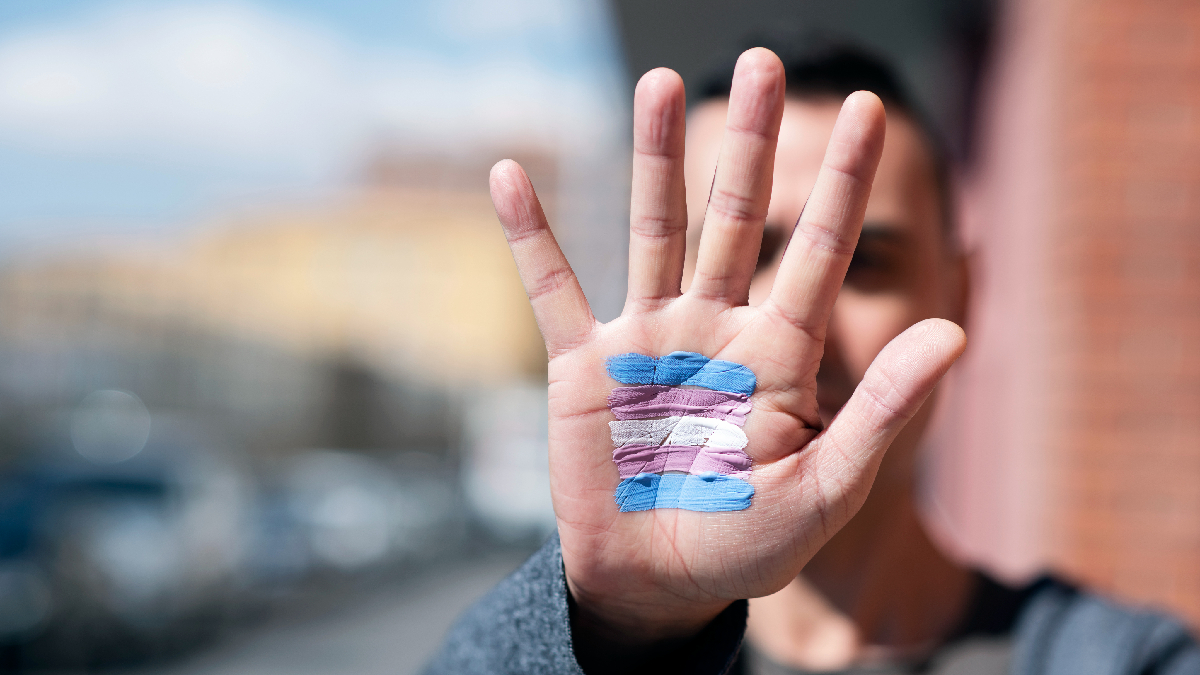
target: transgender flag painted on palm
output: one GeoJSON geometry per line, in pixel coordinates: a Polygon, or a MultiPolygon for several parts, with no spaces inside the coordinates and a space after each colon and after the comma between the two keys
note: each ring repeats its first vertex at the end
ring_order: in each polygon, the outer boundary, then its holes
{"type": "Polygon", "coordinates": [[[613,457],[622,479],[614,496],[621,511],[641,511],[657,508],[675,508],[698,511],[730,511],[748,508],[755,489],[747,482],[752,462],[744,450],[749,441],[741,428],[752,408],[749,396],[755,391],[756,379],[750,368],[727,361],[713,360],[696,353],[678,351],[659,358],[633,353],[609,357],[606,368],[611,377],[629,386],[614,388],[607,401],[617,420],[610,423],[614,452],[613,457]]]}

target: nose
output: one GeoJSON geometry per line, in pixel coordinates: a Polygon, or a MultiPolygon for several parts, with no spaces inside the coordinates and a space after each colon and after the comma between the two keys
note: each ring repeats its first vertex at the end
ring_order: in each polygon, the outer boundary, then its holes
{"type": "Polygon", "coordinates": [[[835,302],[826,331],[823,353],[816,379],[817,383],[817,398],[823,422],[827,425],[839,409],[846,403],[853,392],[854,384],[851,380],[845,360],[842,342],[843,332],[840,327],[838,306],[835,302]]]}

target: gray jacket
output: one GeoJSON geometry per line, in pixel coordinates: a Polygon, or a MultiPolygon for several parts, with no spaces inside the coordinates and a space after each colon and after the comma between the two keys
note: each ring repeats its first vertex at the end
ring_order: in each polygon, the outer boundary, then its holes
{"type": "MultiPolygon", "coordinates": [[[[1012,675],[1200,675],[1200,648],[1181,623],[1165,615],[1124,607],[1051,580],[1038,584],[1020,610],[1013,630],[1012,675]]],[[[583,674],[573,652],[568,598],[559,543],[555,534],[526,563],[470,609],[453,626],[436,656],[427,668],[426,675],[583,674]]],[[[659,662],[631,664],[625,672],[684,673],[723,675],[735,668],[745,629],[747,602],[735,602],[696,637],[659,662]]]]}

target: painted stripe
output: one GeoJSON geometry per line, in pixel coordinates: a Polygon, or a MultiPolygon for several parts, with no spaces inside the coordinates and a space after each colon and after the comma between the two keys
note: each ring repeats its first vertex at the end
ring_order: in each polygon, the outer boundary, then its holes
{"type": "Polygon", "coordinates": [[[691,445],[721,448],[733,448],[738,449],[745,448],[748,444],[748,439],[744,431],[731,423],[716,419],[693,417],[683,417],[667,437],[664,444],[683,446],[691,445]]]}
{"type": "Polygon", "coordinates": [[[691,446],[675,446],[625,445],[614,450],[613,459],[617,465],[621,478],[629,478],[641,473],[662,473],[670,471],[696,475],[712,472],[747,479],[750,473],[751,459],[742,450],[729,448],[714,448],[691,446]]]}
{"type": "Polygon", "coordinates": [[[606,365],[607,371],[612,378],[627,385],[664,385],[671,386],[684,385],[704,387],[708,389],[738,393],[748,396],[755,392],[756,380],[754,373],[747,367],[733,362],[710,359],[698,353],[677,351],[659,358],[635,353],[630,353],[608,357],[606,365]]]}
{"type": "Polygon", "coordinates": [[[647,445],[705,446],[719,448],[741,449],[748,445],[748,439],[743,430],[731,423],[716,419],[696,417],[670,417],[663,419],[639,420],[621,420],[609,422],[612,441],[615,447],[632,444],[647,445]]]}
{"type": "Polygon", "coordinates": [[[681,421],[682,417],[672,417],[664,419],[619,421],[609,422],[611,436],[613,444],[617,447],[628,444],[661,445],[681,421]]]}
{"type": "Polygon", "coordinates": [[[709,472],[702,475],[642,473],[622,481],[617,488],[614,498],[622,512],[643,511],[658,508],[675,508],[695,511],[710,512],[743,510],[749,507],[755,489],[744,480],[709,472]]]}
{"type": "Polygon", "coordinates": [[[745,395],[727,392],[698,389],[682,389],[660,385],[645,385],[633,387],[617,387],[608,396],[609,407],[617,418],[621,420],[682,416],[706,417],[725,420],[739,426],[744,425],[746,416],[751,410],[751,403],[745,395]]]}

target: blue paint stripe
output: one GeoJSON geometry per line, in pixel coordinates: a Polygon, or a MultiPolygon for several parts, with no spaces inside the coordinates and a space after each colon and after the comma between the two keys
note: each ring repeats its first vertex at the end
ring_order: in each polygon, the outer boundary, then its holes
{"type": "Polygon", "coordinates": [[[711,512],[744,510],[750,506],[754,488],[746,481],[712,472],[697,475],[640,473],[636,476],[622,480],[615,493],[615,500],[622,512],[644,511],[657,508],[675,508],[694,511],[711,512]]]}
{"type": "Polygon", "coordinates": [[[656,358],[641,354],[629,353],[608,357],[606,365],[609,375],[623,384],[636,385],[697,386],[719,391],[739,393],[750,396],[756,388],[756,378],[753,372],[745,366],[730,361],[714,360],[697,353],[677,351],[662,357],[656,358]]]}

